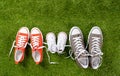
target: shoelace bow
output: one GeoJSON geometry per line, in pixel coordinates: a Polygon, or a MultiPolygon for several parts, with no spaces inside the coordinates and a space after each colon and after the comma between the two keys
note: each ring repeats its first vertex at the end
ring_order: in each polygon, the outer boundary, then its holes
{"type": "Polygon", "coordinates": [[[82,38],[80,37],[76,37],[72,39],[74,40],[73,41],[76,49],[76,53],[74,54],[77,54],[77,57],[74,58],[76,59],[80,56],[89,56],[89,54],[84,48],[82,42],[82,38]]]}

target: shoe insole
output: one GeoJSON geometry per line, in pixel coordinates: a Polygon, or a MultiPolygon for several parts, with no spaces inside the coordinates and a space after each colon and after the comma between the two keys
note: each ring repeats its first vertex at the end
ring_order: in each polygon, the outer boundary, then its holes
{"type": "Polygon", "coordinates": [[[40,55],[38,51],[36,51],[32,53],[33,58],[35,62],[39,62],[40,60],[40,55]]]}
{"type": "Polygon", "coordinates": [[[15,54],[15,61],[20,61],[22,57],[22,52],[19,50],[17,50],[15,54]]]}

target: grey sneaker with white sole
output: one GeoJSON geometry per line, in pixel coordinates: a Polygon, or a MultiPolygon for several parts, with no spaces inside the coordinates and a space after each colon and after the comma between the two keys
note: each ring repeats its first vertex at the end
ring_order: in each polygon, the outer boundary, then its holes
{"type": "Polygon", "coordinates": [[[89,64],[89,59],[88,58],[89,54],[88,53],[85,49],[83,37],[83,35],[81,31],[78,27],[75,26],[71,28],[69,35],[69,40],[72,50],[73,54],[74,52],[75,59],[79,66],[82,66],[83,68],[87,68],[89,64]]]}
{"type": "Polygon", "coordinates": [[[93,69],[98,69],[100,66],[102,62],[102,56],[100,56],[104,54],[101,52],[101,48],[103,43],[103,37],[101,29],[98,27],[96,26],[92,28],[89,34],[88,39],[88,44],[90,56],[90,64],[93,69]]]}

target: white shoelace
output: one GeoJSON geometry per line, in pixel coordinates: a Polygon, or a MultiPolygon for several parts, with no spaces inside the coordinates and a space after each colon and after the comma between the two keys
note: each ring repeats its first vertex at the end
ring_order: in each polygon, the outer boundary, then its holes
{"type": "MultiPolygon", "coordinates": [[[[46,53],[48,58],[48,62],[51,64],[60,64],[57,62],[51,62],[51,60],[50,56],[48,52],[49,52],[48,48],[45,46],[43,47],[46,49],[46,53]]],[[[43,44],[48,45],[46,42],[43,42],[43,44]]]]}
{"type": "Polygon", "coordinates": [[[78,55],[78,56],[74,58],[77,59],[80,55],[84,56],[89,56],[88,52],[85,50],[83,46],[81,37],[77,37],[73,38],[73,41],[76,49],[76,53],[74,53],[78,55]],[[84,55],[82,55],[82,54],[83,54],[84,55]]]}
{"type": "Polygon", "coordinates": [[[75,50],[79,50],[81,47],[83,49],[82,41],[81,37],[77,37],[73,38],[73,43],[74,41],[75,48],[78,48],[75,50]]]}
{"type": "Polygon", "coordinates": [[[90,55],[91,57],[98,56],[99,56],[101,60],[100,59],[99,68],[101,66],[102,62],[102,56],[100,56],[104,54],[101,52],[99,42],[100,42],[100,38],[96,37],[91,37],[93,38],[92,43],[92,47],[91,51],[92,51],[90,55]],[[92,53],[93,53],[93,54],[92,55],[92,53]]]}
{"type": "Polygon", "coordinates": [[[17,46],[20,47],[24,47],[25,48],[24,44],[26,39],[26,36],[19,35],[18,39],[18,43],[17,46]]]}
{"type": "Polygon", "coordinates": [[[33,36],[32,38],[33,46],[31,46],[32,49],[36,47],[37,46],[39,46],[39,36],[33,36]]]}
{"type": "Polygon", "coordinates": [[[46,53],[48,57],[48,62],[51,64],[60,64],[57,62],[51,62],[50,56],[48,52],[48,48],[46,47],[45,46],[46,50],[46,53]]]}
{"type": "Polygon", "coordinates": [[[92,52],[91,55],[89,55],[93,57],[94,56],[100,56],[100,58],[102,54],[103,56],[103,54],[100,49],[100,45],[99,44],[100,40],[99,39],[101,38],[95,37],[91,37],[93,38],[92,41],[92,50],[91,48],[92,52]],[[94,54],[93,56],[92,54],[93,52],[94,54]]]}
{"type": "Polygon", "coordinates": [[[84,56],[89,56],[89,54],[84,48],[82,44],[82,40],[81,37],[75,37],[74,39],[73,37],[73,41],[76,49],[77,50],[75,54],[77,54],[77,56],[75,58],[72,56],[73,52],[72,50],[69,50],[69,55],[71,55],[65,58],[67,58],[71,57],[72,61],[73,60],[77,59],[80,55],[84,56]],[[82,55],[82,54],[83,54],[84,55],[82,55]]]}
{"type": "Polygon", "coordinates": [[[27,45],[27,43],[24,45],[26,38],[26,36],[23,36],[19,35],[18,41],[18,45],[17,43],[16,46],[15,45],[16,41],[14,40],[10,51],[9,54],[9,58],[11,54],[14,47],[18,47],[18,48],[23,47],[24,49],[27,45]]]}

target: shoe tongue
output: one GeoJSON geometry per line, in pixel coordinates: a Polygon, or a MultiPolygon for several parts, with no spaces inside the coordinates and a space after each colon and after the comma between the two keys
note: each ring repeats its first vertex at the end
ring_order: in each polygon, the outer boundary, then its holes
{"type": "Polygon", "coordinates": [[[98,57],[93,57],[92,60],[92,67],[94,68],[95,66],[95,68],[99,67],[99,66],[101,62],[100,63],[100,58],[98,57]]]}

